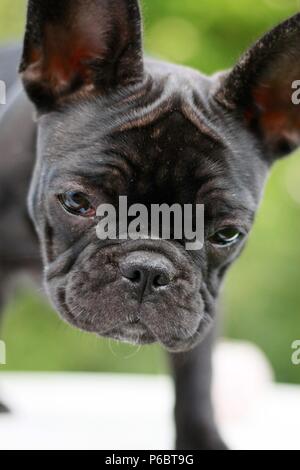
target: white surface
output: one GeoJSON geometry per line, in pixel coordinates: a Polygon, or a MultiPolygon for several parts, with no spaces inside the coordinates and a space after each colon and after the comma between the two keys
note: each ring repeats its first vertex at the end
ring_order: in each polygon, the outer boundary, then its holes
{"type": "MultiPolygon", "coordinates": [[[[0,449],[106,449],[110,450],[143,449],[172,449],[174,434],[172,414],[174,402],[172,382],[167,378],[124,376],[93,374],[3,374],[1,376],[1,395],[13,410],[13,414],[0,416],[0,449]]],[[[224,344],[219,347],[215,357],[215,374],[214,397],[216,405],[218,420],[229,445],[235,449],[300,449],[299,425],[300,419],[300,387],[294,387],[273,385],[270,379],[271,373],[268,365],[261,354],[251,346],[237,343],[232,345],[224,344]]]]}
{"type": "Polygon", "coordinates": [[[135,449],[172,447],[172,422],[171,418],[172,398],[172,384],[165,378],[154,379],[145,377],[109,376],[84,374],[56,375],[13,375],[1,374],[2,396],[6,397],[6,401],[14,412],[12,416],[0,416],[0,449],[121,449],[135,449]]]}

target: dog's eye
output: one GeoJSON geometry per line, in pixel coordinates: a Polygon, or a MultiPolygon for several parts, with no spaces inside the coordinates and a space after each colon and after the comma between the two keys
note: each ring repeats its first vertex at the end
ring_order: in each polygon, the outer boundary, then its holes
{"type": "Polygon", "coordinates": [[[243,237],[243,233],[238,229],[234,227],[227,227],[217,232],[212,236],[211,236],[209,240],[212,244],[223,247],[227,247],[232,245],[236,243],[243,237]]]}
{"type": "Polygon", "coordinates": [[[73,191],[69,191],[65,193],[58,196],[58,198],[61,204],[66,211],[74,215],[83,217],[87,218],[91,218],[95,217],[96,213],[95,209],[92,205],[88,197],[84,194],[80,192],[73,191]]]}

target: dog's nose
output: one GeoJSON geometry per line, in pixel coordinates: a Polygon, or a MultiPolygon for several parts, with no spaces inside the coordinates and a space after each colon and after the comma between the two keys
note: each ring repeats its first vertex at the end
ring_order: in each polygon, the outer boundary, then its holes
{"type": "Polygon", "coordinates": [[[160,289],[162,289],[170,285],[174,277],[174,268],[171,262],[166,258],[152,253],[142,252],[135,252],[127,256],[120,264],[120,271],[122,275],[134,288],[137,294],[139,301],[141,302],[143,298],[152,293],[158,293],[160,289]]]}

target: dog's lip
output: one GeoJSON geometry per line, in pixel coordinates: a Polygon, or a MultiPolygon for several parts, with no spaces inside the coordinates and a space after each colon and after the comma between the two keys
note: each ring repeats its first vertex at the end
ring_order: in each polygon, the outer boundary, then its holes
{"type": "Polygon", "coordinates": [[[152,344],[158,341],[148,328],[139,320],[133,321],[135,322],[130,321],[123,324],[111,330],[107,331],[103,333],[99,332],[98,334],[103,337],[138,344],[152,344]]]}
{"type": "Polygon", "coordinates": [[[135,344],[145,345],[150,344],[158,344],[171,353],[178,353],[187,351],[194,347],[198,340],[201,336],[198,330],[202,323],[200,322],[196,331],[191,336],[177,335],[167,338],[161,338],[151,330],[151,327],[143,323],[141,319],[137,318],[120,325],[112,330],[100,334],[102,337],[114,339],[135,344]]]}
{"type": "MultiPolygon", "coordinates": [[[[112,339],[134,344],[144,345],[157,343],[171,353],[185,352],[195,346],[197,339],[201,339],[201,335],[199,328],[205,324],[201,319],[195,333],[190,336],[175,336],[167,338],[162,338],[151,330],[151,326],[144,323],[140,317],[140,312],[138,311],[133,314],[127,321],[107,330],[102,331],[88,321],[77,323],[77,327],[103,338],[112,339]]],[[[70,320],[74,320],[71,310],[64,308],[65,312],[70,320]]]]}
{"type": "MultiPolygon", "coordinates": [[[[194,348],[198,344],[202,341],[206,333],[212,325],[212,322],[209,321],[202,318],[199,323],[198,327],[192,335],[188,336],[176,336],[165,342],[161,342],[162,346],[171,353],[177,353],[186,352],[194,348]]],[[[208,315],[205,317],[208,318],[208,315]]]]}
{"type": "Polygon", "coordinates": [[[201,338],[197,335],[193,335],[193,336],[185,338],[183,337],[179,337],[173,338],[169,340],[164,341],[159,341],[160,344],[170,353],[177,353],[186,352],[193,348],[197,343],[197,342],[201,338]]]}
{"type": "Polygon", "coordinates": [[[187,338],[177,336],[169,339],[163,339],[154,334],[146,325],[144,325],[140,319],[134,319],[112,329],[105,331],[98,330],[96,326],[86,322],[85,324],[77,325],[77,327],[103,338],[107,339],[111,339],[137,345],[150,345],[156,343],[160,345],[170,353],[176,353],[188,351],[190,349],[197,343],[197,337],[199,338],[198,334],[187,338]]]}

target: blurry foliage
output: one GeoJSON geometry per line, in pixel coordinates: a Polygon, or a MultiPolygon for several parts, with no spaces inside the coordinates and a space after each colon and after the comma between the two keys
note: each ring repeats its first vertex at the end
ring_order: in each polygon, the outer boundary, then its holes
{"type": "Polygon", "coordinates": [[[0,40],[3,41],[9,39],[14,39],[23,35],[24,25],[24,20],[26,9],[26,2],[23,0],[1,0],[0,5],[0,40]]]}
{"type": "MultiPolygon", "coordinates": [[[[266,191],[266,195],[258,216],[256,226],[244,255],[231,271],[224,290],[223,301],[224,328],[227,336],[253,341],[263,349],[272,363],[278,380],[300,383],[300,369],[291,365],[291,343],[300,336],[300,156],[296,155],[290,159],[280,162],[274,170],[266,191]]],[[[154,56],[195,67],[207,73],[232,66],[240,54],[258,37],[277,23],[299,10],[299,0],[209,0],[143,0],[145,23],[145,42],[147,52],[154,56]]],[[[8,369],[35,370],[74,370],[161,373],[166,370],[165,354],[157,347],[134,348],[105,341],[73,330],[58,319],[47,305],[35,295],[26,291],[10,304],[3,335],[8,347],[8,369]]],[[[0,0],[0,39],[13,38],[22,34],[25,1],[21,0],[0,0]]]]}

